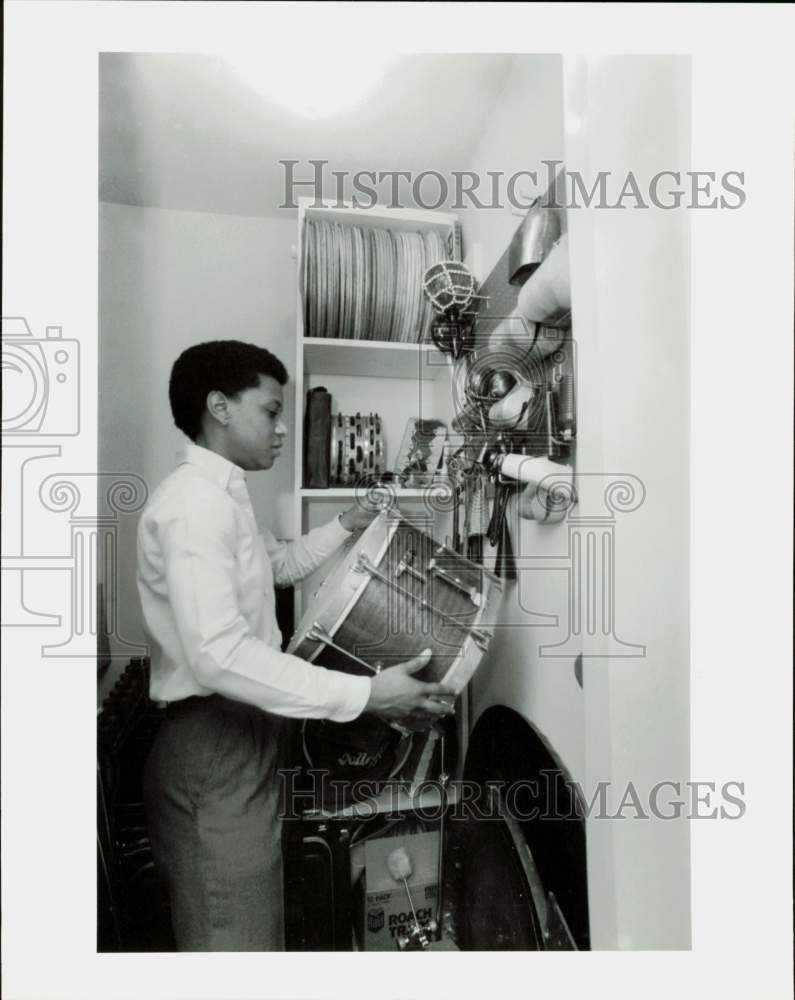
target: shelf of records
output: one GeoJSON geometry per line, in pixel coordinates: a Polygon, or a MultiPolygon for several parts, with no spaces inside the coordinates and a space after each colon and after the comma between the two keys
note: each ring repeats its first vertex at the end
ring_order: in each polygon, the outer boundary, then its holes
{"type": "Polygon", "coordinates": [[[380,209],[372,212],[316,207],[305,207],[301,234],[301,302],[304,337],[403,344],[429,343],[433,311],[423,292],[423,277],[427,268],[440,261],[461,259],[460,227],[454,216],[440,213],[380,209]]]}

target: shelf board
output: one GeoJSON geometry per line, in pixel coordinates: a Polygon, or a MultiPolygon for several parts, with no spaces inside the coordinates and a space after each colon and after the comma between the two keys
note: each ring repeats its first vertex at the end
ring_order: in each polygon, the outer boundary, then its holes
{"type": "Polygon", "coordinates": [[[342,375],[434,381],[448,376],[450,372],[450,358],[432,345],[324,338],[303,338],[304,371],[309,374],[328,375],[342,375]]]}
{"type": "MultiPolygon", "coordinates": [[[[311,500],[328,501],[353,499],[360,495],[363,491],[357,488],[332,487],[327,489],[302,489],[298,492],[302,500],[311,500]]],[[[432,491],[446,488],[444,483],[435,483],[426,487],[416,488],[402,488],[398,489],[387,486],[383,487],[384,491],[388,492],[398,500],[403,499],[421,499],[427,496],[432,491]]]]}
{"type": "Polygon", "coordinates": [[[365,229],[386,227],[392,230],[419,232],[433,229],[446,233],[458,223],[458,217],[453,213],[405,208],[391,208],[387,206],[360,207],[356,208],[349,203],[340,205],[333,200],[328,200],[323,204],[316,204],[312,198],[299,198],[299,204],[306,218],[313,219],[321,219],[328,218],[332,221],[339,222],[365,229]]]}

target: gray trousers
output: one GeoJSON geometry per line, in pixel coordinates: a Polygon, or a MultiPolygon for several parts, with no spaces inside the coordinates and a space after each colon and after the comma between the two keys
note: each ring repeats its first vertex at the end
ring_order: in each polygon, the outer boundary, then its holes
{"type": "Polygon", "coordinates": [[[213,694],[170,704],[144,769],[144,797],[148,827],[155,863],[168,884],[175,940],[179,951],[270,951],[283,949],[282,880],[278,774],[284,721],[246,705],[213,694]]]}

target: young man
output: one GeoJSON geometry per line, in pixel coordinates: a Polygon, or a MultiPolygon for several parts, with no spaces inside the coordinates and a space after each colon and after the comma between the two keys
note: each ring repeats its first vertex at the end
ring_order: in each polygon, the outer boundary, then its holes
{"type": "Polygon", "coordinates": [[[449,690],[440,684],[423,684],[411,677],[428,662],[424,654],[369,679],[313,666],[280,650],[281,635],[275,620],[274,585],[288,585],[312,573],[353,531],[365,527],[374,516],[355,507],[293,543],[278,543],[270,532],[258,533],[244,473],[270,469],[283,446],[286,433],[282,412],[286,368],[268,350],[236,341],[216,341],[186,349],[173,366],[169,390],[174,421],[190,440],[178,468],[152,493],[138,528],[138,585],[152,658],[151,697],[169,704],[145,770],[144,791],[153,855],[169,886],[174,932],[179,951],[278,950],[282,945],[281,857],[278,791],[280,717],[310,717],[349,722],[365,711],[393,720],[430,720],[449,711],[449,690]]]}

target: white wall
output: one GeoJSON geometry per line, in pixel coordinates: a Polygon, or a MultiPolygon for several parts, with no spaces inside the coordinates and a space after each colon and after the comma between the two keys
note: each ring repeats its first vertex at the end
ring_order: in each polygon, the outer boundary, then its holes
{"type": "MultiPolygon", "coordinates": [[[[481,201],[487,201],[487,171],[503,171],[506,179],[502,189],[506,195],[507,178],[521,171],[536,172],[537,184],[529,177],[523,177],[516,182],[516,198],[524,201],[546,192],[548,171],[542,160],[562,160],[564,151],[562,63],[560,55],[517,56],[475,151],[470,164],[463,164],[461,168],[475,171],[482,180],[481,201]]],[[[469,207],[459,213],[461,219],[465,253],[480,280],[485,278],[504,251],[521,220],[521,214],[514,214],[507,208],[485,208],[469,207]]]]}
{"type": "MultiPolygon", "coordinates": [[[[605,210],[569,210],[574,330],[579,350],[578,463],[582,515],[604,513],[604,480],[632,475],[642,482],[645,495],[636,510],[616,515],[614,581],[618,637],[645,645],[645,656],[617,657],[614,638],[596,635],[592,641],[605,654],[584,663],[586,787],[602,779],[612,781],[614,805],[631,781],[644,802],[656,781],[686,782],[689,777],[689,233],[687,212],[651,209],[605,210]]],[[[642,184],[659,170],[686,170],[689,166],[689,62],[684,56],[575,58],[566,62],[567,167],[592,177],[601,169],[623,179],[631,169],[642,184]]],[[[686,820],[592,818],[587,826],[592,945],[597,948],[688,948],[690,944],[689,828],[686,820]]]]}
{"type": "MultiPolygon", "coordinates": [[[[173,468],[176,451],[187,441],[173,425],[167,391],[170,368],[179,353],[188,346],[210,339],[239,339],[262,345],[277,354],[292,374],[295,352],[296,266],[290,251],[297,238],[293,221],[100,204],[99,399],[99,471],[136,474],[144,479],[151,491],[173,468]]],[[[256,513],[281,537],[291,537],[292,450],[288,447],[272,471],[248,477],[256,513]]],[[[118,569],[120,634],[130,641],[141,641],[140,608],[135,586],[135,533],[137,515],[122,515],[119,527],[118,569]]],[[[293,396],[287,387],[285,412],[292,436],[293,396]]]]}
{"type": "MultiPolygon", "coordinates": [[[[513,546],[522,564],[518,582],[507,587],[498,633],[473,682],[473,717],[495,704],[509,705],[524,715],[588,795],[601,779],[612,782],[611,806],[616,807],[629,781],[645,796],[657,780],[685,781],[689,778],[688,637],[688,539],[689,329],[688,234],[685,213],[637,210],[613,211],[579,209],[568,213],[572,275],[573,334],[577,350],[578,405],[577,482],[581,500],[568,523],[545,527],[526,520],[514,525],[513,546]],[[556,651],[541,647],[566,641],[573,608],[569,601],[570,531],[585,544],[600,537],[604,526],[587,519],[606,515],[614,520],[614,572],[589,580],[579,572],[579,596],[588,591],[600,603],[615,580],[615,627],[609,635],[599,626],[556,651]],[[636,511],[612,514],[603,502],[606,483],[629,473],[642,482],[647,494],[636,511]],[[575,684],[576,652],[583,652],[584,691],[575,684]],[[621,641],[645,646],[645,653],[619,645],[621,641]]],[[[541,159],[565,159],[567,168],[591,177],[601,169],[650,176],[659,169],[687,169],[689,133],[689,80],[686,60],[667,57],[555,61],[558,75],[519,61],[475,158],[478,170],[537,169],[541,159]]],[[[587,826],[591,934],[593,948],[688,948],[690,943],[689,836],[686,821],[592,819],[587,826]]],[[[479,243],[484,277],[504,250],[519,221],[512,213],[467,212],[464,227],[467,250],[479,243]]]]}

